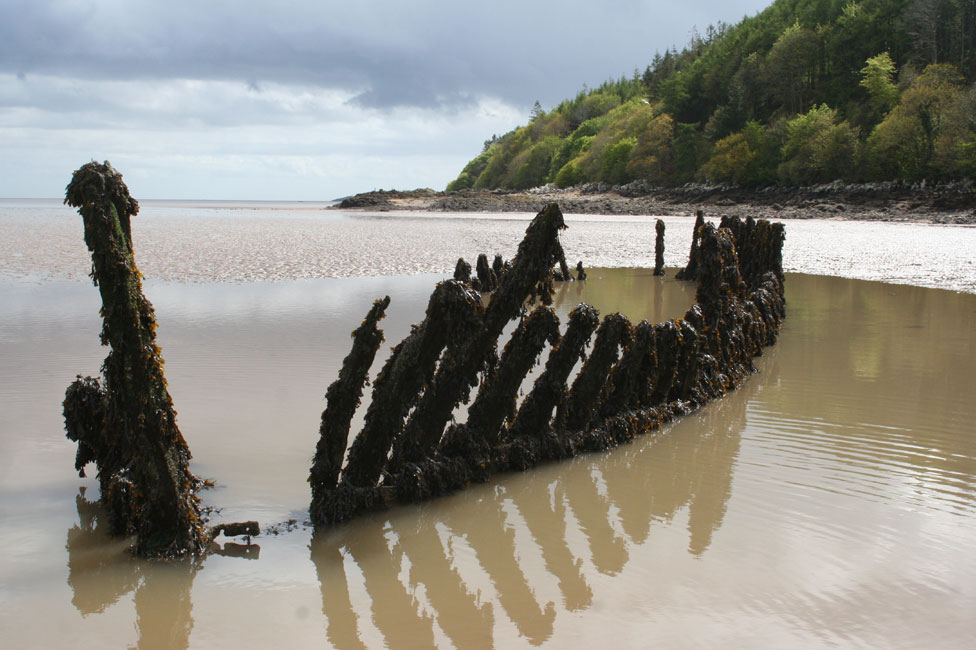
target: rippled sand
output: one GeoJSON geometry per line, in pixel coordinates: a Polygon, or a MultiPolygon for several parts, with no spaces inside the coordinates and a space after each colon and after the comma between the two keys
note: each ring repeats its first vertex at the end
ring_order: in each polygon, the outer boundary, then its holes
{"type": "MultiPolygon", "coordinates": [[[[532,214],[373,213],[326,210],[321,206],[296,204],[188,204],[145,201],[133,224],[138,266],[149,279],[180,282],[232,282],[452,272],[459,255],[473,263],[479,253],[512,255],[532,214]]],[[[976,292],[976,227],[824,220],[789,221],[783,264],[787,271],[883,281],[976,292]]],[[[0,202],[0,276],[39,279],[55,277],[78,279],[87,275],[90,263],[83,244],[81,219],[74,211],[55,202],[7,201],[0,202]]],[[[581,259],[587,267],[653,267],[654,217],[567,215],[568,228],[561,238],[571,264],[581,259]]],[[[680,267],[686,262],[694,219],[688,217],[666,217],[665,266],[680,267]]]]}

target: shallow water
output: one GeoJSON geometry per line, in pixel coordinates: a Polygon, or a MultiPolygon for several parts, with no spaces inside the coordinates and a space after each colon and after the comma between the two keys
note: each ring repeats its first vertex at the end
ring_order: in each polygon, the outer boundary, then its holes
{"type": "MultiPolygon", "coordinates": [[[[36,280],[0,280],[0,550],[0,629],[4,647],[331,647],[348,648],[661,646],[666,647],[972,647],[975,643],[976,547],[976,404],[970,399],[976,363],[976,294],[790,273],[787,282],[788,315],[779,342],[757,361],[759,371],[739,390],[654,434],[617,449],[504,477],[444,499],[380,514],[316,534],[304,526],[254,538],[251,548],[220,538],[223,555],[212,555],[201,565],[136,561],[99,529],[96,481],[73,474],[74,447],[64,437],[59,401],[75,373],[94,374],[101,363],[97,290],[81,280],[36,280]]],[[[392,346],[419,320],[437,275],[218,283],[146,282],[146,292],[156,308],[167,376],[197,473],[219,483],[203,497],[221,510],[216,520],[258,519],[265,525],[304,518],[309,498],[307,477],[326,386],[334,379],[354,329],[374,298],[388,293],[394,300],[382,325],[392,346]]],[[[563,315],[580,300],[654,321],[680,316],[694,297],[687,286],[642,270],[594,269],[587,283],[564,285],[556,301],[563,315]]],[[[33,255],[56,258],[41,239],[33,255]]],[[[186,256],[207,257],[187,244],[186,256]]]]}

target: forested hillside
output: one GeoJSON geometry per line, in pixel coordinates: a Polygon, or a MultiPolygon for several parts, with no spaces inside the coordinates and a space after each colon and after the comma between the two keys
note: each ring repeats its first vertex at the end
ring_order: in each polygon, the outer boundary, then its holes
{"type": "Polygon", "coordinates": [[[721,24],[694,35],[686,48],[657,54],[645,71],[580,93],[547,112],[537,105],[526,125],[500,137],[494,135],[447,189],[492,188],[524,189],[552,182],[564,188],[587,180],[621,184],[641,179],[655,185],[677,185],[692,181],[731,183],[747,186],[794,185],[833,181],[952,179],[975,177],[976,167],[976,0],[776,0],[768,9],[733,26],[721,24]]]}

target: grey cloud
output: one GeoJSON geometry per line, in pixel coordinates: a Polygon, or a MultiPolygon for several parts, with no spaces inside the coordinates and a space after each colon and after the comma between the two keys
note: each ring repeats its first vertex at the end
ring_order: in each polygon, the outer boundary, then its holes
{"type": "Polygon", "coordinates": [[[656,51],[686,41],[691,28],[721,19],[733,22],[765,5],[766,0],[700,1],[681,4],[619,0],[597,4],[583,1],[466,3],[433,0],[408,3],[368,0],[346,5],[334,2],[280,3],[183,0],[73,3],[8,0],[0,10],[0,71],[23,76],[37,73],[93,79],[154,79],[177,78],[233,80],[260,88],[263,82],[310,84],[358,92],[358,104],[380,109],[399,106],[452,107],[468,106],[473,96],[490,95],[524,106],[539,98],[548,106],[574,93],[585,82],[593,85],[644,66],[656,51]]]}

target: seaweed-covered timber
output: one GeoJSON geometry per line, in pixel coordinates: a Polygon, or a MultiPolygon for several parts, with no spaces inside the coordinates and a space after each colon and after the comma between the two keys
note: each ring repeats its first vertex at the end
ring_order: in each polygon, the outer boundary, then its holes
{"type": "Polygon", "coordinates": [[[138,213],[139,205],[130,195],[121,175],[108,164],[90,162],[75,171],[66,191],[65,203],[78,209],[84,221],[85,242],[92,255],[91,277],[101,293],[103,324],[100,341],[111,348],[102,366],[102,378],[80,377],[68,387],[63,407],[68,438],[78,443],[75,467],[82,475],[87,462],[96,463],[102,503],[106,507],[113,534],[136,536],[136,553],[146,556],[198,555],[206,551],[211,533],[203,522],[196,492],[201,483],[189,470],[190,452],[176,423],[176,415],[163,373],[163,360],[155,339],[154,309],[142,292],[140,274],[134,262],[130,218],[138,213]]]}
{"type": "MultiPolygon", "coordinates": [[[[501,282],[506,273],[511,269],[512,263],[504,261],[501,255],[496,255],[490,267],[487,263],[487,255],[481,253],[477,259],[474,278],[472,275],[472,266],[460,257],[456,264],[453,279],[463,283],[470,288],[482,293],[491,293],[501,282]]],[[[557,261],[560,268],[552,273],[552,280],[556,282],[579,280],[586,280],[586,273],[581,260],[577,263],[576,270],[577,274],[575,279],[571,274],[561,247],[557,241],[557,261]]]]}
{"type": "MultiPolygon", "coordinates": [[[[781,251],[785,235],[782,225],[764,221],[724,219],[719,229],[698,218],[694,259],[699,269],[696,303],[683,318],[656,325],[643,321],[635,326],[620,314],[610,314],[601,324],[594,308],[583,304],[572,311],[565,334],[560,337],[558,319],[551,307],[555,267],[565,265],[557,233],[565,227],[559,207],[552,203],[538,214],[487,302],[459,277],[436,286],[423,321],[394,349],[376,379],[363,430],[354,439],[345,468],[336,476],[338,452],[345,432],[319,447],[331,449],[329,472],[313,472],[311,519],[317,525],[333,525],[368,511],[443,495],[500,472],[524,469],[548,461],[612,447],[629,440],[734,389],[754,370],[752,360],[775,341],[785,313],[781,251]],[[516,409],[516,397],[523,380],[548,344],[550,355],[531,392],[516,409]],[[595,329],[597,339],[570,389],[566,382],[595,329]],[[458,405],[468,402],[473,387],[479,387],[463,423],[451,422],[458,405]],[[505,324],[519,320],[499,359],[497,345],[505,324]],[[527,307],[536,297],[543,303],[528,314],[527,307]]],[[[375,354],[375,336],[357,336],[348,360],[375,354]]],[[[330,430],[347,432],[351,412],[336,408],[340,422],[329,423],[330,430]]],[[[358,372],[348,384],[360,387],[367,379],[358,372]]],[[[343,404],[354,399],[342,393],[343,404]]]]}
{"type": "Polygon", "coordinates": [[[459,258],[456,265],[453,277],[454,279],[464,283],[471,283],[471,265],[462,258],[459,258]]]}
{"type": "Polygon", "coordinates": [[[658,276],[664,275],[664,245],[665,225],[662,219],[657,219],[655,227],[656,231],[655,252],[655,265],[653,275],[658,276]]]}
{"type": "Polygon", "coordinates": [[[700,233],[701,229],[704,224],[704,216],[702,210],[697,210],[688,262],[685,268],[678,271],[676,275],[676,279],[693,281],[698,279],[700,259],[700,252],[699,252],[701,237],[700,233]]]}
{"type": "Polygon", "coordinates": [[[391,301],[388,295],[380,300],[376,300],[363,322],[352,334],[355,344],[344,361],[337,380],[326,391],[327,406],[321,417],[320,435],[309,480],[312,486],[312,502],[314,510],[324,497],[321,491],[322,485],[335,485],[338,479],[342,461],[347,446],[350,421],[360,404],[363,388],[368,382],[368,372],[377,351],[384,339],[383,332],[377,327],[391,301]]]}

